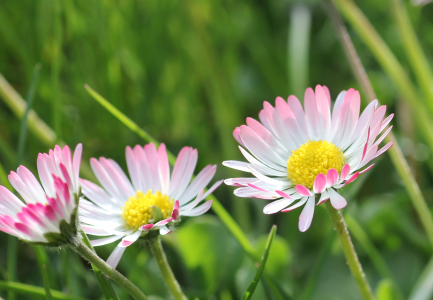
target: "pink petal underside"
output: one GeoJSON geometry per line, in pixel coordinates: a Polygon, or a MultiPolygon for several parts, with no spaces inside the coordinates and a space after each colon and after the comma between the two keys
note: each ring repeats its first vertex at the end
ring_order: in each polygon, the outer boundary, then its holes
{"type": "Polygon", "coordinates": [[[301,185],[296,185],[296,191],[303,196],[311,196],[312,194],[305,186],[301,185]]]}
{"type": "Polygon", "coordinates": [[[390,142],[387,144],[378,151],[374,157],[375,158],[376,158],[381,155],[389,149],[393,144],[393,142],[390,142]]]}
{"type": "Polygon", "coordinates": [[[344,208],[347,204],[347,202],[345,198],[343,197],[333,189],[329,189],[328,192],[330,196],[331,205],[336,209],[340,209],[344,208]]]}
{"type": "Polygon", "coordinates": [[[314,197],[310,197],[307,202],[299,218],[299,220],[298,227],[301,232],[305,232],[310,226],[311,225],[314,214],[315,204],[315,199],[314,197]]]}
{"type": "Polygon", "coordinates": [[[177,220],[179,216],[179,209],[173,209],[171,216],[171,217],[173,220],[177,220]]]}
{"type": "Polygon", "coordinates": [[[268,191],[253,184],[249,183],[247,185],[259,191],[266,192],[268,193],[270,191],[268,191]]]}
{"type": "Polygon", "coordinates": [[[293,112],[286,101],[278,96],[276,102],[276,109],[279,116],[282,122],[287,130],[287,133],[291,135],[294,141],[298,146],[304,143],[306,139],[298,121],[297,122],[297,117],[293,112]]]}
{"type": "MultiPolygon", "coordinates": [[[[73,170],[75,178],[75,180],[78,180],[79,176],[80,167],[82,155],[83,147],[81,143],[78,143],[76,147],[74,152],[73,159],[73,170]]],[[[78,185],[78,181],[76,184],[78,185]]]]}
{"type": "Polygon", "coordinates": [[[172,172],[172,178],[170,184],[170,189],[169,194],[173,194],[178,189],[186,168],[187,168],[187,164],[189,160],[189,158],[193,150],[191,147],[185,147],[182,148],[178,155],[176,159],[176,162],[172,172]]]}
{"type": "Polygon", "coordinates": [[[326,134],[328,134],[329,128],[330,130],[331,121],[330,106],[330,102],[328,96],[322,86],[318,85],[317,85],[315,90],[316,98],[317,109],[318,113],[321,117],[326,134]]]}
{"type": "Polygon", "coordinates": [[[244,147],[245,147],[245,146],[240,137],[240,127],[236,127],[233,132],[233,136],[238,143],[244,147]]]}
{"type": "Polygon", "coordinates": [[[338,173],[336,169],[329,169],[326,176],[327,186],[330,187],[337,183],[339,177],[338,173]]]}
{"type": "Polygon", "coordinates": [[[358,172],[354,173],[344,184],[344,186],[345,186],[350,183],[357,179],[358,175],[359,177],[360,172],[358,172]]]}
{"type": "Polygon", "coordinates": [[[363,170],[358,173],[362,174],[366,172],[371,169],[374,165],[375,164],[373,164],[369,166],[363,170]]]}
{"type": "Polygon", "coordinates": [[[344,180],[346,179],[350,172],[350,166],[349,164],[345,164],[342,169],[341,174],[341,179],[344,180]]]}
{"type": "Polygon", "coordinates": [[[154,224],[147,224],[145,225],[144,225],[140,228],[144,231],[145,231],[149,230],[153,228],[154,224]]]}
{"type": "Polygon", "coordinates": [[[318,175],[317,175],[314,182],[313,189],[314,193],[322,193],[326,188],[326,184],[327,182],[326,177],[324,174],[320,174],[318,175]]]}
{"type": "Polygon", "coordinates": [[[346,92],[337,117],[335,127],[333,127],[334,132],[335,132],[334,136],[334,140],[338,145],[343,138],[346,130],[350,125],[350,120],[349,122],[350,114],[350,109],[351,101],[352,97],[355,92],[356,91],[352,88],[346,92]]]}
{"type": "Polygon", "coordinates": [[[331,98],[329,88],[328,90],[327,86],[322,86],[323,89],[327,98],[329,105],[330,108],[331,106],[331,98]]]}
{"type": "Polygon", "coordinates": [[[305,114],[301,104],[299,100],[295,96],[291,95],[290,97],[289,95],[287,102],[291,110],[296,117],[298,123],[303,132],[304,136],[308,136],[307,123],[306,124],[305,114]]]}
{"type": "Polygon", "coordinates": [[[361,161],[363,160],[367,151],[367,148],[370,136],[370,129],[371,127],[368,128],[368,133],[366,142],[364,148],[362,156],[361,161]]]}
{"type": "Polygon", "coordinates": [[[274,191],[279,195],[287,199],[292,199],[292,197],[286,193],[282,191],[278,190],[274,191]]]}
{"type": "Polygon", "coordinates": [[[172,218],[169,218],[162,220],[156,223],[155,226],[162,226],[167,224],[173,220],[172,218]]]}
{"type": "Polygon", "coordinates": [[[394,115],[393,113],[389,115],[386,119],[382,121],[380,129],[379,133],[380,132],[382,132],[390,122],[393,119],[394,115]]]}
{"type": "Polygon", "coordinates": [[[372,127],[374,127],[382,123],[382,121],[386,113],[387,106],[386,105],[382,105],[375,111],[373,120],[372,125],[372,127]]]}

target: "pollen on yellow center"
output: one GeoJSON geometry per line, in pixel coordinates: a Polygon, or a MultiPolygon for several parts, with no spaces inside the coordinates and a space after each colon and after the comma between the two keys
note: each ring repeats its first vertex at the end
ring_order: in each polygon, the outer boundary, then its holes
{"type": "Polygon", "coordinates": [[[173,209],[174,201],[170,200],[169,196],[165,195],[158,191],[154,193],[149,189],[146,194],[139,190],[134,196],[131,196],[122,208],[123,211],[122,216],[123,218],[131,229],[137,229],[146,224],[150,223],[153,219],[153,214],[151,208],[153,206],[157,206],[160,210],[164,219],[169,218],[171,214],[173,209]]]}
{"type": "Polygon", "coordinates": [[[301,146],[296,150],[293,151],[287,162],[288,178],[296,185],[300,184],[310,189],[313,187],[314,181],[317,175],[321,173],[325,175],[329,169],[333,168],[340,172],[344,164],[344,160],[343,153],[332,143],[325,141],[310,141],[310,140],[301,146]]]}

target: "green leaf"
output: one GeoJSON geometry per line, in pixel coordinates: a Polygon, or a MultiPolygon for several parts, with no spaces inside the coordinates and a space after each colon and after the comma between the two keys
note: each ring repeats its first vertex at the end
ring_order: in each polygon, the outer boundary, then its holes
{"type": "Polygon", "coordinates": [[[267,240],[265,248],[260,265],[256,274],[253,280],[244,295],[242,299],[242,300],[246,300],[251,299],[260,280],[266,264],[273,239],[276,233],[277,227],[276,225],[273,225],[267,240]]]}

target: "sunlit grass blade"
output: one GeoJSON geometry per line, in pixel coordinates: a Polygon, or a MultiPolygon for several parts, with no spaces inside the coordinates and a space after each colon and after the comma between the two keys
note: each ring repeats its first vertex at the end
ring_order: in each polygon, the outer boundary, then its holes
{"type": "Polygon", "coordinates": [[[264,271],[270,248],[272,244],[273,239],[276,233],[277,227],[276,225],[273,225],[268,237],[264,251],[260,265],[256,274],[253,280],[242,298],[242,300],[246,300],[251,299],[260,280],[264,271]]]}
{"type": "MultiPolygon", "coordinates": [[[[410,99],[412,88],[413,88],[402,68],[391,52],[359,9],[349,0],[331,0],[341,6],[342,11],[357,30],[362,33],[362,37],[376,55],[379,61],[384,60],[384,69],[389,71],[386,66],[392,66],[395,72],[402,72],[398,77],[409,81],[403,83],[409,85],[409,89],[400,90],[406,98],[409,97],[408,102],[413,103],[410,99]],[[388,58],[375,52],[384,51],[391,56],[388,58]],[[377,42],[379,46],[373,44],[377,42]]],[[[388,152],[395,167],[399,175],[403,181],[407,192],[420,218],[429,239],[430,245],[433,246],[433,219],[420,188],[413,175],[392,132],[391,131],[384,141],[389,142],[393,142],[393,147],[390,148],[388,152]]],[[[367,76],[345,26],[337,10],[330,0],[329,11],[330,17],[334,24],[347,58],[351,63],[352,71],[362,87],[364,91],[368,92],[367,96],[369,100],[376,99],[375,93],[367,76]]],[[[418,121],[422,120],[427,122],[425,109],[423,109],[423,104],[415,105],[414,113],[416,113],[418,121]]],[[[428,125],[424,126],[422,124],[418,127],[429,137],[433,132],[428,125]]],[[[417,97],[416,93],[412,96],[417,97]]],[[[394,75],[390,74],[391,78],[394,75]]]]}
{"type": "Polygon", "coordinates": [[[309,57],[310,53],[309,49],[311,21],[311,12],[307,5],[299,3],[290,10],[290,24],[289,29],[288,50],[289,90],[289,94],[293,94],[302,100],[304,92],[308,86],[309,78],[308,74],[309,64],[309,57]]]}
{"type": "MultiPolygon", "coordinates": [[[[0,290],[14,291],[18,294],[33,296],[40,297],[45,297],[45,290],[42,288],[20,283],[3,281],[0,281],[0,290]]],[[[58,291],[51,291],[52,299],[59,300],[87,300],[84,298],[68,295],[58,291]]]]}
{"type": "Polygon", "coordinates": [[[428,300],[432,299],[433,295],[433,284],[432,286],[433,278],[433,258],[431,258],[429,262],[418,279],[411,292],[408,298],[408,300],[428,300]]]}
{"type": "MultiPolygon", "coordinates": [[[[106,277],[95,265],[91,264],[92,268],[100,286],[103,293],[106,299],[107,300],[119,300],[110,282],[106,277]]],[[[87,236],[84,232],[81,232],[83,243],[87,246],[93,251],[95,251],[94,250],[87,236]]]]}
{"type": "Polygon", "coordinates": [[[417,37],[404,4],[401,0],[392,0],[391,3],[395,19],[399,29],[405,52],[419,84],[427,101],[431,111],[433,112],[433,75],[428,61],[417,37]]]}
{"type": "MultiPolygon", "coordinates": [[[[0,73],[0,95],[6,104],[19,119],[22,119],[25,113],[26,107],[26,103],[23,99],[7,81],[0,73]]],[[[28,116],[28,124],[30,131],[42,141],[45,145],[50,146],[54,145],[57,139],[56,135],[52,129],[42,120],[39,117],[33,110],[30,110],[28,116]]]]}

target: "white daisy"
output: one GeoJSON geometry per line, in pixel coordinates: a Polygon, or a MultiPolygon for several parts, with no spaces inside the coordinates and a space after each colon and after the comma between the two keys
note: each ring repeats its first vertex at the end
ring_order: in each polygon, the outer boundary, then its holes
{"type": "Polygon", "coordinates": [[[78,143],[72,160],[70,149],[67,145],[62,149],[58,146],[47,154],[39,154],[37,161],[38,172],[43,186],[26,167],[20,166],[16,173],[12,171],[8,177],[11,184],[22,197],[24,202],[17,197],[5,187],[0,186],[0,230],[15,236],[24,241],[49,246],[57,246],[72,242],[77,233],[76,222],[76,212],[78,207],[79,187],[79,173],[82,150],[82,145],[78,143]]]}
{"type": "Polygon", "coordinates": [[[132,149],[128,146],[126,150],[126,159],[131,182],[116,162],[102,157],[98,160],[94,158],[91,159],[91,166],[96,176],[104,189],[89,181],[81,179],[82,192],[90,201],[80,200],[79,211],[81,227],[86,234],[107,237],[90,241],[93,246],[104,245],[122,239],[107,261],[112,267],[116,267],[125,249],[148,231],[158,229],[160,234],[164,235],[172,231],[167,227],[171,223],[180,221],[180,216],[197,216],[207,212],[212,205],[212,201],[205,201],[202,205],[196,206],[220,185],[222,181],[215,183],[205,194],[203,190],[213,177],[216,171],[216,165],[207,165],[190,184],[197,161],[198,155],[197,150],[190,147],[185,147],[180,151],[170,179],[170,169],[165,145],[161,144],[158,149],[151,143],[142,147],[138,145],[132,149]],[[159,214],[160,219],[156,220],[155,212],[159,214]]]}
{"type": "Polygon", "coordinates": [[[317,205],[329,199],[334,208],[341,209],[348,203],[336,190],[355,180],[359,175],[370,169],[373,165],[364,168],[370,161],[387,151],[393,144],[389,143],[379,150],[379,145],[391,130],[392,125],[378,138],[379,134],[387,127],[393,116],[392,114],[383,120],[387,106],[378,106],[378,100],[372,101],[360,115],[360,93],[352,89],[341,92],[337,98],[331,114],[331,99],[328,87],[317,85],[315,91],[309,87],[305,93],[304,100],[305,112],[296,96],[290,96],[286,101],[278,96],[275,107],[264,101],[264,108],[259,114],[260,122],[248,117],[247,124],[236,128],[233,133],[240,146],[240,150],[248,162],[230,161],[222,162],[225,166],[250,173],[256,177],[226,179],[225,184],[240,187],[233,192],[240,197],[251,197],[271,200],[275,200],[264,207],[264,214],[272,214],[280,211],[287,212],[306,204],[299,218],[299,230],[305,232],[311,224],[316,202],[316,195],[320,196],[317,205]]]}

